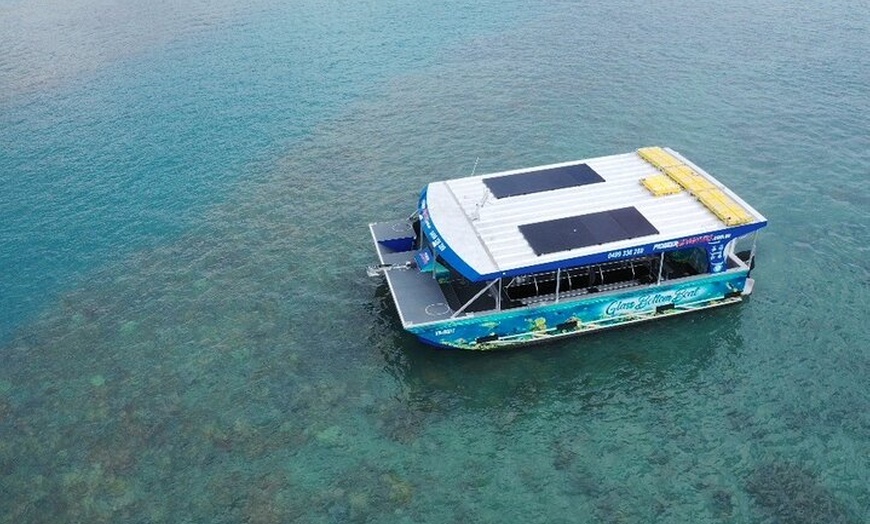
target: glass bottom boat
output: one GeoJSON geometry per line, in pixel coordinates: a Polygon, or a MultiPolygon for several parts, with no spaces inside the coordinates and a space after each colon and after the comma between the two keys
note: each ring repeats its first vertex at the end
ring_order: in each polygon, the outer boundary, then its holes
{"type": "Polygon", "coordinates": [[[422,191],[416,211],[407,219],[369,224],[379,261],[368,273],[385,277],[404,328],[427,343],[442,347],[487,350],[557,339],[591,331],[735,303],[752,292],[757,231],[767,224],[764,217],[707,173],[671,149],[649,147],[630,153],[431,183],[422,191]]]}

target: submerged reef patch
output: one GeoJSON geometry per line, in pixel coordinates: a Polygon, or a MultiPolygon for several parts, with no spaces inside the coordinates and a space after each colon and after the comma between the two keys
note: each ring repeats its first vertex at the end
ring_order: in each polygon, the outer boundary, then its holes
{"type": "Polygon", "coordinates": [[[815,474],[791,463],[783,462],[772,462],[761,465],[752,472],[747,481],[747,490],[758,505],[767,513],[778,521],[799,524],[813,524],[817,523],[836,524],[857,524],[860,520],[849,514],[848,510],[831,491],[820,483],[815,474]]]}

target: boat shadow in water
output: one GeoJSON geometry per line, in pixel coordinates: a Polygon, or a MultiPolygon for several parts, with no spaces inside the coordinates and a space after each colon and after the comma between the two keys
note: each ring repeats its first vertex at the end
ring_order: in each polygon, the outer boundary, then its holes
{"type": "MultiPolygon", "coordinates": [[[[715,358],[728,358],[728,354],[741,352],[745,344],[740,330],[742,308],[718,308],[692,315],[678,315],[661,322],[637,324],[594,334],[532,345],[519,349],[479,352],[435,348],[427,345],[403,329],[386,287],[378,286],[373,305],[376,326],[371,334],[370,347],[380,351],[385,369],[401,386],[411,400],[417,399],[428,404],[434,401],[447,406],[474,408],[533,405],[550,398],[585,399],[591,408],[614,393],[614,388],[628,388],[631,395],[646,396],[654,401],[662,395],[662,381],[691,383],[715,358]]],[[[721,384],[723,391],[730,387],[726,381],[721,384]]]]}

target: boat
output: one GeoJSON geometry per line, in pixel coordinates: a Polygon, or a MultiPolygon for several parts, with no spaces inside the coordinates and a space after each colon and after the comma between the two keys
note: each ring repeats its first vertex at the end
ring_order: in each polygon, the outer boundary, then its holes
{"type": "Polygon", "coordinates": [[[368,224],[380,263],[368,268],[369,275],[385,278],[403,328],[428,344],[444,348],[492,350],[541,342],[740,302],[753,292],[757,234],[768,223],[765,217],[711,175],[671,148],[654,146],[627,153],[433,182],[422,190],[415,210],[409,217],[368,224]]]}

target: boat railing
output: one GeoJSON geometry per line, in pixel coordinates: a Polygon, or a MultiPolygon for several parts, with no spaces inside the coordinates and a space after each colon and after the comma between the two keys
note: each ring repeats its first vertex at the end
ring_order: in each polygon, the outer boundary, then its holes
{"type": "Polygon", "coordinates": [[[558,271],[520,276],[507,281],[504,287],[505,295],[508,300],[525,303],[538,301],[538,297],[558,297],[558,299],[602,290],[633,286],[639,284],[650,283],[654,281],[653,273],[658,271],[657,266],[659,262],[658,257],[645,257],[645,258],[558,270],[558,271]]]}
{"type": "Polygon", "coordinates": [[[584,288],[576,289],[570,291],[533,296],[521,299],[519,300],[525,306],[549,303],[565,300],[569,300],[576,297],[592,294],[617,290],[633,287],[638,287],[646,284],[638,279],[617,282],[584,288]]]}

